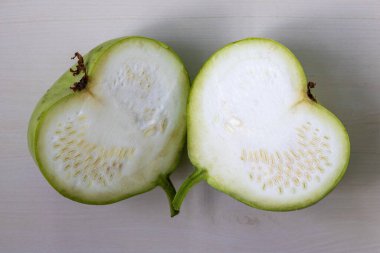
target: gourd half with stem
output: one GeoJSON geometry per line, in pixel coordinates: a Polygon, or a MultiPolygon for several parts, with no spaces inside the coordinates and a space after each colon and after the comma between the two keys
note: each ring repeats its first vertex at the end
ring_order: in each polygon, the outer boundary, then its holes
{"type": "Polygon", "coordinates": [[[249,38],[228,45],[215,53],[204,65],[197,76],[190,93],[188,109],[188,149],[190,160],[196,168],[195,172],[183,183],[174,200],[174,207],[178,210],[188,190],[197,182],[205,180],[213,187],[251,206],[267,210],[283,211],[304,208],[319,201],[333,189],[344,175],[349,159],[350,149],[349,138],[343,125],[335,116],[316,101],[309,90],[315,83],[308,82],[301,65],[294,55],[284,46],[272,40],[256,38],[249,38]]]}
{"type": "MultiPolygon", "coordinates": [[[[175,190],[168,176],[174,170],[178,162],[184,142],[186,129],[186,106],[189,87],[188,75],[180,59],[168,46],[156,40],[140,37],[124,37],[105,42],[92,50],[83,57],[77,52],[78,65],[64,73],[41,99],[35,109],[29,123],[28,135],[29,149],[44,176],[59,193],[75,201],[90,204],[109,204],[150,190],[159,185],[164,189],[168,196],[170,204],[175,194],[175,190]]],[[[172,209],[170,214],[175,215],[176,211],[172,209]]]]}

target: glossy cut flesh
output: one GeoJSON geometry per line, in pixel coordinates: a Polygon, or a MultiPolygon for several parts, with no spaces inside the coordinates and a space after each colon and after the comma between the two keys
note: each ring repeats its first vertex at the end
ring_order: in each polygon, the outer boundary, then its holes
{"type": "Polygon", "coordinates": [[[166,45],[150,39],[139,37],[129,37],[114,40],[103,44],[94,49],[84,58],[90,78],[87,88],[81,92],[73,93],[69,88],[75,80],[68,72],[64,74],[39,102],[31,119],[28,133],[30,150],[41,170],[52,186],[65,196],[80,202],[92,204],[102,204],[111,203],[151,189],[157,185],[162,186],[168,194],[174,194],[174,190],[167,176],[174,170],[179,158],[184,141],[186,128],[185,119],[186,105],[189,83],[186,71],[180,60],[166,45]]]}
{"type": "Polygon", "coordinates": [[[307,80],[299,62],[289,50],[277,42],[266,39],[247,39],[228,45],[214,54],[205,64],[196,78],[190,94],[188,110],[188,149],[191,162],[196,166],[197,170],[180,189],[174,201],[175,208],[179,209],[180,204],[193,181],[205,180],[214,187],[251,206],[263,209],[280,211],[300,209],[317,202],[335,187],[342,177],[347,167],[349,156],[349,143],[348,136],[341,122],[330,112],[307,97],[307,80]]]}

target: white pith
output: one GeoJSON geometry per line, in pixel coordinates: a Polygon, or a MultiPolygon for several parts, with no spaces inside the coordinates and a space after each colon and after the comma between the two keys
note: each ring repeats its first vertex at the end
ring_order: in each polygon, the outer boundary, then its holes
{"type": "Polygon", "coordinates": [[[80,199],[100,202],[118,198],[139,192],[153,186],[159,175],[168,173],[177,157],[185,130],[185,121],[186,101],[188,90],[186,73],[182,64],[172,52],[153,41],[141,38],[128,40],[115,46],[100,59],[88,86],[88,90],[61,102],[48,112],[40,130],[38,145],[39,157],[47,175],[63,191],[80,199]]]}
{"type": "Polygon", "coordinates": [[[300,206],[326,194],[340,176],[347,160],[348,140],[343,128],[333,115],[318,105],[312,104],[306,95],[306,79],[299,63],[285,48],[265,39],[264,41],[242,42],[231,45],[215,54],[201,71],[195,82],[189,106],[190,117],[189,121],[189,151],[192,161],[198,166],[207,170],[209,183],[247,202],[254,203],[260,206],[273,207],[300,206]]]}

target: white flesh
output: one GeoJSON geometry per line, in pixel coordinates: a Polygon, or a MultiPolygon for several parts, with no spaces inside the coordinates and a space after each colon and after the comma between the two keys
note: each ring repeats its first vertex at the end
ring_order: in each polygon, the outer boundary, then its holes
{"type": "Polygon", "coordinates": [[[196,80],[191,95],[189,107],[189,151],[191,160],[200,168],[208,170],[208,183],[245,202],[266,209],[296,209],[320,199],[334,186],[343,173],[347,163],[349,148],[348,138],[342,124],[329,112],[306,97],[306,79],[301,66],[294,56],[283,46],[268,40],[249,40],[231,45],[217,52],[205,65],[196,80]]]}
{"type": "Polygon", "coordinates": [[[173,169],[173,164],[177,158],[185,131],[185,121],[186,101],[188,90],[186,73],[182,64],[174,54],[157,43],[147,40],[132,39],[115,46],[106,55],[101,58],[88,85],[88,90],[61,102],[48,113],[39,132],[38,150],[42,165],[45,169],[45,175],[50,178],[59,189],[82,200],[100,202],[135,194],[153,187],[159,175],[164,175],[173,169]]]}

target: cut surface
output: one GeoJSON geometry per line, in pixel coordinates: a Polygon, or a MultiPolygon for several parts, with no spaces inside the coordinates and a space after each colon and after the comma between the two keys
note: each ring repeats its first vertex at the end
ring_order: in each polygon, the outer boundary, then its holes
{"type": "Polygon", "coordinates": [[[52,185],[64,195],[81,202],[97,204],[110,203],[148,190],[159,184],[160,176],[166,176],[173,170],[181,150],[186,129],[185,118],[188,84],[187,74],[180,60],[168,49],[161,44],[149,39],[132,37],[115,44],[94,63],[87,88],[59,101],[45,113],[38,129],[36,149],[37,160],[42,171],[52,185]]]}
{"type": "Polygon", "coordinates": [[[308,98],[306,78],[300,64],[291,52],[279,43],[265,39],[248,39],[231,44],[215,53],[206,63],[196,78],[190,97],[188,112],[188,144],[190,159],[197,168],[207,172],[207,180],[209,184],[252,206],[272,210],[291,210],[301,208],[316,202],[328,193],[337,183],[343,175],[347,165],[349,156],[349,142],[347,134],[343,126],[335,116],[320,105],[308,98]]]}

